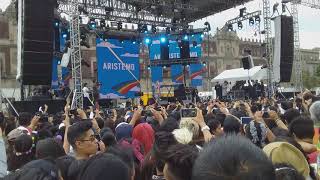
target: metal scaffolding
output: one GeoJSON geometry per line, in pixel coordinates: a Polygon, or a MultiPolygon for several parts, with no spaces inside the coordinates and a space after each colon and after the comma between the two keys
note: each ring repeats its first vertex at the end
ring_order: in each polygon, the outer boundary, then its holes
{"type": "Polygon", "coordinates": [[[78,5],[78,0],[70,0],[70,7],[72,7],[69,12],[71,13],[70,16],[70,31],[71,53],[72,74],[73,86],[73,98],[71,108],[74,109],[79,108],[83,108],[83,100],[82,85],[82,81],[81,60],[81,55],[80,34],[80,23],[78,5]]]}
{"type": "Polygon", "coordinates": [[[296,91],[302,92],[303,88],[302,73],[302,63],[300,55],[300,45],[299,26],[299,22],[298,5],[296,1],[293,1],[291,4],[291,8],[293,19],[294,40],[294,52],[295,74],[294,78],[295,76],[294,82],[296,91]]]}
{"type": "Polygon", "coordinates": [[[271,37],[272,36],[271,25],[271,20],[270,1],[268,0],[263,0],[263,7],[264,25],[264,32],[266,45],[265,46],[265,55],[268,65],[268,97],[270,97],[272,96],[274,91],[273,84],[273,60],[272,62],[273,45],[271,37]]]}
{"type": "Polygon", "coordinates": [[[300,42],[299,23],[299,18],[298,5],[300,4],[309,7],[317,9],[320,9],[320,0],[292,0],[291,3],[291,9],[293,18],[294,36],[294,51],[295,73],[295,77],[294,81],[296,90],[300,92],[303,90],[302,68],[303,64],[300,53],[300,42]]]}

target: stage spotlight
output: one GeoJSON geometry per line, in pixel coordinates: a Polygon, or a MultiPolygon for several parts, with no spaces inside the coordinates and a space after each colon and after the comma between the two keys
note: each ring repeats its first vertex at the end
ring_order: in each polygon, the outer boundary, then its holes
{"type": "Polygon", "coordinates": [[[145,40],[145,44],[147,44],[147,45],[151,43],[151,39],[150,38],[146,38],[145,40]]]}
{"type": "Polygon", "coordinates": [[[136,41],[134,41],[131,43],[136,44],[136,41]]]}
{"type": "Polygon", "coordinates": [[[228,26],[228,31],[233,31],[233,26],[234,25],[230,24],[228,26]]]}
{"type": "Polygon", "coordinates": [[[60,60],[57,62],[59,66],[60,64],[61,66],[61,61],[60,60]]]}
{"type": "Polygon", "coordinates": [[[106,27],[106,23],[104,19],[100,20],[100,27],[106,27]]]}
{"type": "Polygon", "coordinates": [[[243,27],[243,25],[241,21],[240,21],[236,24],[238,24],[238,28],[240,31],[243,27]]]}
{"type": "Polygon", "coordinates": [[[260,16],[255,16],[255,22],[260,23],[261,21],[260,16]]]}
{"type": "Polygon", "coordinates": [[[66,39],[68,35],[67,32],[62,32],[62,36],[65,40],[66,39]]]}
{"type": "Polygon", "coordinates": [[[200,34],[202,35],[199,37],[204,38],[204,34],[200,34]]]}
{"type": "Polygon", "coordinates": [[[206,66],[206,62],[203,62],[203,66],[206,66]]]}
{"type": "Polygon", "coordinates": [[[55,19],[54,22],[54,26],[55,28],[59,28],[60,21],[57,19],[55,19]]]}
{"type": "Polygon", "coordinates": [[[91,29],[95,29],[96,27],[96,22],[94,18],[91,18],[89,22],[89,28],[91,29]]]}
{"type": "Polygon", "coordinates": [[[206,30],[209,31],[211,31],[211,27],[209,22],[205,22],[204,25],[206,26],[206,30]]]}
{"type": "Polygon", "coordinates": [[[197,42],[195,41],[191,42],[193,43],[193,47],[197,47],[197,42]]]}
{"type": "Polygon", "coordinates": [[[122,22],[118,22],[117,25],[117,29],[120,30],[122,29],[122,22]]]}
{"type": "Polygon", "coordinates": [[[148,27],[145,23],[142,28],[143,32],[143,33],[147,34],[148,32],[148,27]]]}
{"type": "Polygon", "coordinates": [[[246,12],[246,7],[242,8],[240,10],[240,17],[243,17],[246,12]]]}
{"type": "Polygon", "coordinates": [[[164,69],[168,68],[166,67],[168,66],[163,66],[164,69]]]}
{"type": "Polygon", "coordinates": [[[151,67],[149,66],[146,68],[149,70],[151,70],[151,67]]]}
{"type": "Polygon", "coordinates": [[[154,25],[152,25],[151,30],[152,28],[152,33],[156,33],[157,31],[156,26],[154,25]]]}
{"type": "Polygon", "coordinates": [[[137,29],[139,33],[143,33],[143,25],[142,24],[138,24],[138,28],[137,29]]]}
{"type": "Polygon", "coordinates": [[[253,17],[249,18],[249,25],[252,26],[256,23],[255,22],[253,18],[251,18],[253,17]]]}
{"type": "Polygon", "coordinates": [[[168,40],[164,37],[161,37],[160,39],[161,43],[164,43],[168,40]]]}
{"type": "Polygon", "coordinates": [[[184,38],[184,40],[188,40],[188,35],[185,35],[184,38]]]}
{"type": "Polygon", "coordinates": [[[172,32],[175,32],[176,31],[176,27],[174,26],[172,26],[171,29],[172,32]]]}
{"type": "Polygon", "coordinates": [[[166,27],[166,34],[169,35],[171,30],[170,27],[166,27]]]}

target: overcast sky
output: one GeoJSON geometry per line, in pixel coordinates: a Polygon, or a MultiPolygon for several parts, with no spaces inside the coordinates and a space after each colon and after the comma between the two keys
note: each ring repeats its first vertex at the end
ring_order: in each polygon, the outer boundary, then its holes
{"type": "MultiPolygon", "coordinates": [[[[300,34],[300,38],[301,48],[310,49],[316,47],[320,47],[320,25],[319,21],[320,17],[320,10],[309,8],[310,7],[299,6],[299,16],[300,34]]],[[[220,28],[230,19],[234,18],[239,15],[239,9],[243,7],[247,7],[247,12],[251,12],[259,10],[262,10],[262,0],[255,0],[250,2],[245,4],[245,5],[230,9],[218,14],[205,18],[194,23],[193,24],[195,28],[200,28],[204,27],[204,22],[208,21],[211,25],[214,34],[216,27],[220,28]]],[[[260,39],[259,32],[259,27],[253,27],[249,26],[248,22],[244,22],[242,30],[237,30],[240,37],[247,38],[251,38],[260,39]],[[257,36],[255,36],[255,32],[257,32],[257,36]]],[[[0,0],[0,9],[4,10],[9,4],[12,0],[0,0]]],[[[281,0],[271,0],[271,10],[274,3],[277,2],[281,2],[281,0]]],[[[261,31],[263,28],[263,22],[261,22],[261,31]]],[[[279,7],[279,11],[281,14],[281,4],[279,7]]]]}

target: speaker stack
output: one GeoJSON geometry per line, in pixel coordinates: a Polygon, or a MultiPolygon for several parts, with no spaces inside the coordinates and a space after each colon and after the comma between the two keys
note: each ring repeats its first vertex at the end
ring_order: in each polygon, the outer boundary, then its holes
{"type": "Polygon", "coordinates": [[[22,4],[21,8],[25,9],[24,10],[20,17],[19,21],[22,22],[21,29],[22,33],[21,40],[21,59],[21,67],[21,76],[22,84],[27,85],[50,85],[52,78],[52,67],[54,44],[53,46],[54,36],[54,29],[53,25],[54,13],[54,4],[52,0],[18,0],[22,4]]]}
{"type": "Polygon", "coordinates": [[[276,81],[281,82],[290,82],[291,78],[294,56],[294,36],[293,21],[293,17],[291,16],[285,16],[283,15],[276,18],[275,19],[275,38],[274,42],[275,46],[274,50],[273,69],[276,81]]]}

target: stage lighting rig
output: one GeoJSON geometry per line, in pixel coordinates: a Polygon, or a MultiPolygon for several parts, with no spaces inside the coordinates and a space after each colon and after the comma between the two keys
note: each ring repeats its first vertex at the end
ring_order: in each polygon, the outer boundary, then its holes
{"type": "Polygon", "coordinates": [[[100,22],[100,27],[106,27],[106,23],[104,19],[101,19],[100,22]]]}
{"type": "Polygon", "coordinates": [[[59,28],[60,23],[59,19],[54,19],[54,23],[53,24],[55,28],[59,28]]]}
{"type": "Polygon", "coordinates": [[[193,47],[197,47],[197,45],[198,45],[196,41],[194,41],[192,42],[193,46],[193,47]]]}
{"type": "Polygon", "coordinates": [[[260,23],[261,21],[260,16],[255,16],[255,22],[260,23]]]}
{"type": "Polygon", "coordinates": [[[183,39],[187,41],[189,39],[188,35],[184,35],[184,38],[183,39]]]}
{"type": "Polygon", "coordinates": [[[142,27],[142,32],[146,34],[148,33],[148,25],[146,24],[145,23],[142,27]]]}
{"type": "Polygon", "coordinates": [[[233,26],[234,25],[230,24],[228,26],[228,31],[233,31],[233,26]]]}
{"type": "Polygon", "coordinates": [[[209,32],[210,30],[211,32],[211,27],[209,22],[205,22],[204,25],[206,26],[205,31],[209,32]]]}
{"type": "Polygon", "coordinates": [[[156,33],[157,31],[157,29],[155,25],[152,25],[151,29],[152,31],[152,33],[156,33]]]}
{"type": "Polygon", "coordinates": [[[90,24],[88,24],[90,29],[96,29],[96,22],[94,18],[90,18],[89,23],[90,24]]]}
{"type": "Polygon", "coordinates": [[[256,23],[255,22],[252,16],[250,19],[249,17],[249,25],[252,26],[256,23]]]}
{"type": "Polygon", "coordinates": [[[161,43],[166,43],[167,40],[166,37],[161,37],[160,40],[161,43]]]}
{"type": "Polygon", "coordinates": [[[246,7],[242,8],[240,10],[240,17],[243,17],[245,15],[246,11],[246,7]]]}
{"type": "Polygon", "coordinates": [[[148,45],[151,43],[151,39],[149,38],[145,38],[145,44],[148,45]]]}
{"type": "Polygon", "coordinates": [[[238,24],[238,28],[240,31],[243,27],[243,25],[241,21],[236,24],[238,24]]]}
{"type": "Polygon", "coordinates": [[[260,15],[263,13],[260,11],[256,11],[251,13],[247,13],[242,17],[237,17],[226,22],[225,27],[227,27],[226,29],[230,31],[233,31],[233,24],[237,24],[239,29],[242,29],[243,27],[243,22],[247,20],[249,20],[249,25],[252,26],[256,23],[259,24],[260,22],[260,15]],[[253,20],[255,19],[256,21],[253,20]]]}
{"type": "Polygon", "coordinates": [[[169,35],[170,35],[171,32],[171,28],[170,27],[166,27],[166,34],[169,35]]]}
{"type": "Polygon", "coordinates": [[[117,30],[119,30],[119,32],[122,28],[122,22],[118,22],[117,25],[117,30]]]}

